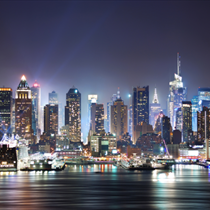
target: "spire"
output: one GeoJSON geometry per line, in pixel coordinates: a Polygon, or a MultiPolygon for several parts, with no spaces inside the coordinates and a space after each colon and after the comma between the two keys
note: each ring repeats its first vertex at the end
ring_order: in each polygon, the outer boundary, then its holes
{"type": "Polygon", "coordinates": [[[155,88],[153,100],[153,103],[158,103],[159,104],[157,92],[156,88],[155,88]]]}
{"type": "Polygon", "coordinates": [[[181,59],[180,61],[181,57],[180,55],[179,57],[179,51],[177,54],[177,73],[180,77],[181,72],[181,68],[180,70],[181,64],[181,59]]]}
{"type": "Polygon", "coordinates": [[[21,80],[19,84],[17,89],[30,89],[28,83],[27,83],[25,75],[24,74],[21,78],[21,80]]]}

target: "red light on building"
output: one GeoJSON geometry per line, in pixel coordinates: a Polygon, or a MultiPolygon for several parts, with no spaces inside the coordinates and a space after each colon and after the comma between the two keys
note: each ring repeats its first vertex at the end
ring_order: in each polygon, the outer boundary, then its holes
{"type": "Polygon", "coordinates": [[[36,87],[34,88],[39,87],[40,87],[40,83],[39,85],[36,81],[33,85],[33,87],[36,87]]]}

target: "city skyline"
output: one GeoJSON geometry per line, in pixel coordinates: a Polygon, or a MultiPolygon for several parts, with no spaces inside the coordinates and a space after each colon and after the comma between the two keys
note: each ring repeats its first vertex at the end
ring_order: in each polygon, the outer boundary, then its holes
{"type": "MultiPolygon", "coordinates": [[[[131,93],[132,86],[142,86],[149,85],[151,91],[157,86],[161,107],[166,108],[165,98],[168,93],[168,82],[172,80],[176,69],[176,53],[179,52],[182,57],[182,73],[184,84],[189,89],[187,100],[191,99],[193,95],[197,94],[197,88],[201,86],[208,87],[209,83],[207,78],[209,65],[208,61],[209,29],[207,29],[209,13],[205,12],[208,8],[209,2],[138,2],[134,1],[124,2],[55,2],[50,4],[46,2],[13,2],[12,6],[7,2],[1,2],[0,12],[2,19],[0,42],[2,49],[0,53],[1,68],[5,73],[0,80],[0,84],[7,86],[12,81],[18,80],[20,75],[25,74],[28,79],[29,84],[33,84],[35,80],[40,83],[43,90],[42,95],[43,105],[47,103],[46,95],[54,90],[59,94],[61,102],[65,105],[65,94],[61,93],[74,85],[83,93],[82,102],[86,101],[86,95],[94,93],[100,95],[100,103],[106,103],[119,86],[126,105],[128,103],[127,94],[131,93]],[[107,87],[107,81],[112,84],[107,87]],[[199,73],[199,77],[195,76],[199,73]]],[[[13,82],[12,89],[16,88],[16,82],[13,82]]]]}

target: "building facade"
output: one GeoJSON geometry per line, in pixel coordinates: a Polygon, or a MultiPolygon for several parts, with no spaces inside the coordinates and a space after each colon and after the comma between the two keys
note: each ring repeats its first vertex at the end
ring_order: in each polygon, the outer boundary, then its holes
{"type": "Polygon", "coordinates": [[[70,89],[66,95],[66,99],[65,114],[65,125],[68,125],[69,127],[69,135],[70,141],[75,142],[81,142],[81,94],[77,88],[73,87],[74,88],[70,88],[70,89]]]}
{"type": "Polygon", "coordinates": [[[149,86],[148,86],[141,88],[139,87],[133,88],[132,102],[133,114],[132,118],[133,126],[133,130],[132,128],[133,134],[133,138],[135,139],[134,133],[135,127],[143,122],[149,124],[149,86]]]}
{"type": "Polygon", "coordinates": [[[149,122],[153,127],[154,129],[155,123],[161,110],[161,107],[159,103],[157,92],[156,87],[155,89],[153,99],[152,105],[151,103],[150,106],[150,113],[149,111],[150,117],[149,122]]]}
{"type": "Polygon", "coordinates": [[[26,80],[26,77],[23,75],[16,91],[15,100],[15,133],[17,134],[21,137],[25,139],[30,141],[32,138],[32,96],[30,88],[26,80]]]}
{"type": "Polygon", "coordinates": [[[40,84],[38,84],[35,80],[35,82],[31,88],[32,100],[32,127],[34,134],[34,135],[38,135],[38,139],[41,133],[41,91],[40,84]]]}
{"type": "Polygon", "coordinates": [[[100,134],[101,131],[104,131],[104,109],[103,104],[96,104],[95,109],[95,132],[98,134],[100,134]]]}
{"type": "Polygon", "coordinates": [[[46,106],[45,104],[44,111],[44,132],[48,135],[57,135],[58,133],[58,105],[56,104],[47,104],[46,106]]]}
{"type": "Polygon", "coordinates": [[[170,144],[171,143],[170,134],[172,131],[170,120],[170,118],[164,115],[163,115],[161,119],[161,137],[165,140],[166,144],[170,144]]]}
{"type": "Polygon", "coordinates": [[[183,118],[182,135],[182,141],[185,142],[189,141],[190,139],[188,138],[189,136],[192,131],[192,105],[191,101],[183,101],[182,104],[182,114],[183,118]]]}
{"type": "Polygon", "coordinates": [[[177,53],[177,73],[174,74],[174,80],[170,82],[169,83],[169,94],[167,100],[167,115],[170,117],[171,121],[172,129],[175,129],[176,123],[176,110],[182,106],[182,101],[184,101],[186,100],[187,92],[187,88],[183,85],[181,73],[181,63],[179,53],[177,53]]]}
{"type": "Polygon", "coordinates": [[[197,132],[197,113],[199,110],[198,100],[198,96],[193,96],[192,100],[191,98],[192,108],[192,130],[195,132],[197,132]]]}
{"type": "Polygon", "coordinates": [[[178,130],[182,132],[183,127],[183,123],[182,108],[180,107],[176,109],[175,108],[176,114],[176,130],[178,130]]]}
{"type": "Polygon", "coordinates": [[[12,132],[12,108],[13,104],[12,93],[12,89],[10,88],[1,87],[0,90],[0,141],[5,133],[8,135],[9,133],[11,136],[12,132]]]}
{"type": "Polygon", "coordinates": [[[202,111],[198,111],[197,114],[197,137],[198,141],[202,142],[203,143],[204,143],[206,139],[210,139],[210,109],[206,107],[205,108],[204,106],[202,111]]]}
{"type": "Polygon", "coordinates": [[[58,100],[58,94],[54,91],[51,92],[53,93],[49,93],[49,104],[58,104],[59,103],[58,100]]]}
{"type": "Polygon", "coordinates": [[[124,103],[122,99],[117,99],[111,107],[111,133],[116,135],[116,138],[119,139],[121,138],[119,137],[127,133],[127,107],[124,103]]]}

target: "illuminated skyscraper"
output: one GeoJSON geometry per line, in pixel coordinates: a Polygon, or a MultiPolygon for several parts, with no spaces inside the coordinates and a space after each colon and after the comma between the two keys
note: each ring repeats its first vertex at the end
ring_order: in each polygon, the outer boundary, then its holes
{"type": "Polygon", "coordinates": [[[122,135],[127,133],[127,107],[124,103],[122,99],[117,99],[111,107],[111,133],[116,135],[116,138],[119,139],[122,135]]]}
{"type": "Polygon", "coordinates": [[[95,134],[100,134],[100,132],[104,130],[104,109],[103,104],[92,103],[91,106],[91,112],[90,125],[90,129],[92,134],[97,133],[95,134]]]}
{"type": "Polygon", "coordinates": [[[70,88],[70,89],[66,95],[66,99],[65,114],[65,125],[68,125],[69,127],[69,137],[72,142],[81,142],[81,95],[78,89],[74,87],[72,88],[70,88]]]}
{"type": "Polygon", "coordinates": [[[138,124],[139,125],[144,122],[147,124],[149,124],[149,86],[148,86],[141,88],[139,87],[133,88],[132,105],[133,111],[133,115],[132,119],[133,123],[133,139],[137,139],[136,138],[134,135],[135,128],[138,124]]]}
{"type": "Polygon", "coordinates": [[[41,91],[40,84],[38,84],[35,80],[35,82],[31,88],[32,100],[32,128],[35,136],[36,135],[38,134],[38,139],[41,132],[41,101],[41,91]]]}
{"type": "Polygon", "coordinates": [[[182,113],[183,119],[182,134],[182,138],[183,142],[186,142],[190,140],[188,137],[189,135],[192,131],[192,106],[191,101],[183,101],[182,104],[182,113]]]}
{"type": "Polygon", "coordinates": [[[12,132],[11,124],[12,122],[12,107],[13,103],[12,94],[12,89],[10,88],[1,87],[0,90],[0,141],[4,133],[11,134],[12,132]]]}
{"type": "Polygon", "coordinates": [[[109,132],[111,132],[111,115],[110,117],[111,111],[111,106],[113,103],[112,102],[108,102],[107,105],[107,123],[106,128],[107,126],[106,130],[107,134],[109,132]]]}
{"type": "Polygon", "coordinates": [[[196,132],[197,132],[197,113],[199,109],[198,98],[198,96],[193,96],[192,100],[191,98],[192,108],[192,130],[196,132]]]}
{"type": "Polygon", "coordinates": [[[95,119],[95,131],[97,134],[101,134],[99,133],[104,130],[104,109],[103,104],[96,104],[95,119]]]}
{"type": "Polygon", "coordinates": [[[185,101],[186,99],[187,92],[187,88],[183,86],[182,78],[181,75],[181,71],[180,66],[181,68],[181,63],[179,53],[177,53],[177,75],[175,72],[174,76],[174,80],[170,82],[169,83],[169,93],[167,101],[167,114],[170,118],[171,123],[172,125],[172,129],[174,129],[176,125],[176,109],[182,106],[182,101],[185,101]]]}
{"type": "Polygon", "coordinates": [[[178,131],[182,132],[183,126],[183,119],[182,112],[182,108],[180,108],[182,107],[178,108],[174,111],[176,111],[176,130],[180,130],[178,131]]]}
{"type": "Polygon", "coordinates": [[[49,104],[58,104],[58,94],[54,91],[51,92],[53,93],[49,93],[49,104]]]}
{"type": "Polygon", "coordinates": [[[19,135],[21,137],[26,139],[27,140],[31,140],[32,138],[32,100],[31,91],[29,86],[26,80],[26,77],[23,75],[16,91],[15,102],[15,133],[19,135]]]}
{"type": "Polygon", "coordinates": [[[107,121],[106,128],[106,132],[111,132],[111,105],[113,105],[116,100],[120,98],[120,90],[118,86],[118,89],[117,94],[113,94],[111,98],[111,101],[107,103],[107,118],[106,123],[107,121]]]}
{"type": "Polygon", "coordinates": [[[44,108],[44,131],[47,135],[58,134],[58,105],[56,104],[47,104],[44,108]]]}
{"type": "Polygon", "coordinates": [[[128,130],[129,134],[131,137],[132,139],[132,106],[130,103],[128,111],[128,130]]]}
{"type": "Polygon", "coordinates": [[[206,106],[206,107],[210,108],[210,107],[208,107],[208,101],[210,101],[210,88],[198,88],[198,108],[199,110],[197,111],[202,111],[203,107],[201,106],[206,106]]]}
{"type": "Polygon", "coordinates": [[[88,95],[88,118],[87,127],[90,128],[91,120],[91,106],[92,104],[96,104],[98,101],[98,95],[92,94],[93,95],[88,95]]]}
{"type": "Polygon", "coordinates": [[[206,107],[205,108],[204,106],[202,111],[198,111],[197,114],[197,137],[198,141],[202,142],[203,143],[204,143],[206,139],[210,139],[210,109],[206,107]]]}
{"type": "Polygon", "coordinates": [[[150,123],[153,127],[154,128],[156,120],[158,117],[161,110],[161,107],[159,103],[157,92],[156,87],[155,89],[153,99],[152,105],[151,103],[150,106],[150,123]]]}

